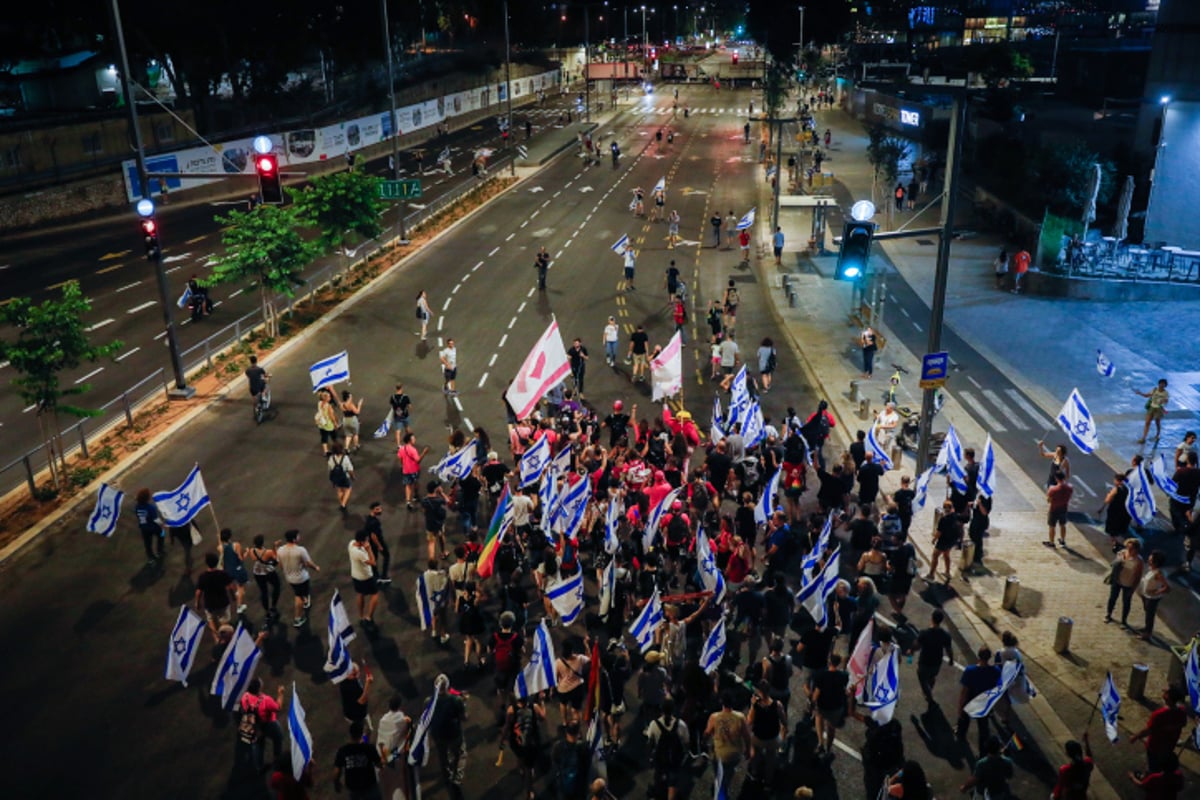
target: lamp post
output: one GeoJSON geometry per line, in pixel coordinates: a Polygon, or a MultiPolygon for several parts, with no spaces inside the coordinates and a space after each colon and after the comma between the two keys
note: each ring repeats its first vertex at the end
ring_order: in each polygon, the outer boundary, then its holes
{"type": "MultiPolygon", "coordinates": [[[[511,73],[511,48],[509,36],[509,20],[507,0],[503,2],[505,44],[505,71],[507,118],[507,127],[509,142],[513,139],[512,122],[512,105],[511,98],[512,94],[511,73]]],[[[510,175],[515,176],[515,158],[510,158],[510,175]]]]}
{"type": "Polygon", "coordinates": [[[643,29],[643,46],[642,50],[643,66],[643,79],[645,78],[645,74],[649,66],[649,54],[648,45],[647,24],[646,19],[647,9],[646,5],[641,5],[643,29]]]}
{"type": "MultiPolygon", "coordinates": [[[[390,38],[390,28],[387,7],[387,0],[380,0],[381,15],[383,31],[383,40],[386,57],[389,97],[390,101],[392,152],[391,160],[392,172],[391,177],[394,181],[399,179],[400,164],[397,120],[392,45],[390,38]]],[[[398,210],[399,239],[401,244],[407,241],[404,219],[404,206],[402,203],[398,210]]]]}

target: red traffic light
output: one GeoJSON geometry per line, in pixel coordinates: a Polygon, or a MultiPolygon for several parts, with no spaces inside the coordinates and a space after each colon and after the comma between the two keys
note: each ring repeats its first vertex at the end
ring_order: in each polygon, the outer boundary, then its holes
{"type": "Polygon", "coordinates": [[[256,160],[256,169],[260,175],[272,175],[275,173],[277,166],[276,158],[272,155],[261,155],[256,160]]]}
{"type": "Polygon", "coordinates": [[[152,219],[143,219],[141,222],[141,226],[143,231],[146,236],[155,236],[157,228],[156,221],[152,219]]]}
{"type": "Polygon", "coordinates": [[[732,54],[732,64],[738,64],[739,59],[739,55],[736,52],[732,54]]]}

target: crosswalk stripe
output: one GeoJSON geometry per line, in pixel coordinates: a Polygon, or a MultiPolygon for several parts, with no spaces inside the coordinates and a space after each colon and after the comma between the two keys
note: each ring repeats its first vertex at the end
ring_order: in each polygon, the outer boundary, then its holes
{"type": "Polygon", "coordinates": [[[972,393],[965,391],[957,392],[962,404],[969,410],[977,414],[984,422],[987,426],[990,432],[997,433],[1005,432],[1007,430],[986,408],[982,403],[978,401],[972,393]]]}
{"type": "Polygon", "coordinates": [[[986,389],[981,392],[1004,416],[1017,430],[1028,430],[1030,427],[1022,418],[1015,414],[1009,406],[1000,397],[994,390],[986,389]]]}
{"type": "Polygon", "coordinates": [[[1041,427],[1045,429],[1053,428],[1055,424],[1048,420],[1015,389],[1007,389],[1006,394],[1041,427]]]}

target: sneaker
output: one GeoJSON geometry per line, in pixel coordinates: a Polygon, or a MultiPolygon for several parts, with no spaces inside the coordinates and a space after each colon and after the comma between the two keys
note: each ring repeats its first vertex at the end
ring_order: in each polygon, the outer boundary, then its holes
{"type": "Polygon", "coordinates": [[[299,628],[303,626],[307,621],[307,617],[302,617],[294,619],[293,624],[293,628],[299,628]]]}
{"type": "Polygon", "coordinates": [[[305,597],[303,603],[303,609],[307,609],[311,607],[312,600],[311,595],[305,597]]]}
{"type": "Polygon", "coordinates": [[[392,578],[381,577],[383,578],[377,578],[377,583],[386,585],[392,583],[392,578]]]}
{"type": "Polygon", "coordinates": [[[247,604],[243,603],[237,607],[237,614],[241,615],[245,613],[248,607],[247,604]]]}
{"type": "Polygon", "coordinates": [[[449,634],[444,634],[439,640],[442,645],[447,644],[451,638],[449,634]]]}

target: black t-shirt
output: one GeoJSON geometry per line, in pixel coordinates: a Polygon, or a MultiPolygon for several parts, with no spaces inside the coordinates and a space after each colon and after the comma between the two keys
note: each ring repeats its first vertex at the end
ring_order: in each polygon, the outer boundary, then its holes
{"type": "Polygon", "coordinates": [[[411,404],[411,400],[407,394],[394,394],[390,396],[389,401],[394,413],[395,417],[402,419],[407,419],[409,415],[409,408],[411,404]]]}
{"type": "Polygon", "coordinates": [[[869,550],[873,538],[880,534],[874,522],[866,518],[856,518],[849,523],[850,541],[851,548],[857,550],[869,550]]]}
{"type": "Polygon", "coordinates": [[[633,345],[632,350],[633,354],[642,355],[647,354],[648,335],[643,331],[635,331],[629,338],[633,345]]]}
{"type": "Polygon", "coordinates": [[[773,589],[765,594],[765,617],[768,625],[776,626],[790,623],[794,607],[794,599],[790,591],[786,587],[782,589],[773,589]]]}
{"type": "Polygon", "coordinates": [[[626,434],[628,425],[630,418],[628,414],[614,412],[606,417],[604,421],[605,426],[611,431],[610,435],[613,441],[626,434]]]}
{"type": "Polygon", "coordinates": [[[885,472],[883,468],[879,463],[873,461],[871,462],[865,462],[860,466],[857,476],[860,489],[860,494],[871,496],[877,495],[880,481],[885,472]]]}
{"type": "Polygon", "coordinates": [[[486,463],[481,467],[481,472],[490,495],[494,497],[499,495],[503,488],[503,481],[509,470],[506,465],[497,461],[486,463]]]}
{"type": "Polygon", "coordinates": [[[801,635],[800,642],[803,647],[801,654],[802,665],[807,669],[815,671],[822,669],[828,661],[836,634],[836,630],[832,625],[828,625],[823,629],[812,627],[801,635]]]}
{"type": "Polygon", "coordinates": [[[225,570],[217,569],[215,570],[207,570],[198,577],[196,584],[197,590],[201,592],[204,607],[209,610],[214,611],[225,608],[230,604],[227,588],[234,580],[225,570]]]}
{"type": "Polygon", "coordinates": [[[348,790],[356,792],[368,791],[377,784],[375,768],[382,766],[377,748],[371,744],[359,742],[343,744],[337,752],[335,758],[335,767],[342,770],[344,784],[348,790]]]}
{"type": "Polygon", "coordinates": [[[714,450],[706,457],[706,464],[708,471],[709,479],[718,492],[722,492],[726,484],[728,474],[733,465],[732,459],[726,454],[714,450]]]}
{"type": "Polygon", "coordinates": [[[962,527],[957,515],[952,513],[939,520],[937,528],[940,534],[934,549],[944,551],[950,550],[960,542],[962,534],[962,527]]]}
{"type": "Polygon", "coordinates": [[[734,619],[739,623],[745,619],[757,624],[762,618],[765,601],[762,593],[752,589],[747,589],[736,592],[733,596],[732,603],[735,612],[734,619]]]}
{"type": "Polygon", "coordinates": [[[427,495],[421,502],[425,517],[425,529],[429,532],[437,532],[442,530],[447,514],[445,498],[437,495],[427,495]]]}
{"type": "Polygon", "coordinates": [[[898,489],[892,496],[893,500],[897,505],[899,512],[902,517],[911,517],[913,513],[913,509],[912,504],[915,498],[915,491],[908,489],[898,489]]]}
{"type": "Polygon", "coordinates": [[[577,371],[585,364],[584,359],[588,354],[586,347],[581,345],[577,346],[572,346],[568,351],[568,355],[572,370],[577,371]]]}
{"type": "Polygon", "coordinates": [[[482,486],[481,482],[473,474],[469,474],[459,481],[460,494],[459,499],[461,504],[465,506],[469,509],[476,505],[481,492],[482,486]]]}
{"type": "Polygon", "coordinates": [[[265,369],[256,365],[249,367],[244,371],[249,383],[249,390],[251,394],[259,394],[265,389],[265,369]]]}
{"type": "Polygon", "coordinates": [[[826,668],[816,673],[813,678],[813,690],[819,690],[819,695],[817,699],[817,708],[823,711],[832,711],[845,708],[847,701],[846,691],[849,683],[849,674],[843,670],[833,670],[826,668]]]}
{"type": "Polygon", "coordinates": [[[347,678],[338,684],[338,689],[345,718],[353,722],[365,720],[368,710],[367,705],[358,702],[363,692],[363,687],[358,678],[347,678]]]}
{"type": "Polygon", "coordinates": [[[666,269],[667,283],[669,287],[673,287],[677,286],[680,271],[675,267],[673,266],[666,269]]]}
{"type": "Polygon", "coordinates": [[[430,724],[429,733],[433,739],[445,741],[452,740],[462,735],[465,712],[465,706],[460,698],[452,694],[442,693],[434,709],[430,724]]]}
{"type": "Polygon", "coordinates": [[[918,667],[926,669],[933,669],[939,667],[943,661],[945,656],[951,655],[952,649],[952,640],[950,634],[940,627],[930,627],[921,631],[916,638],[919,646],[918,667]]]}

